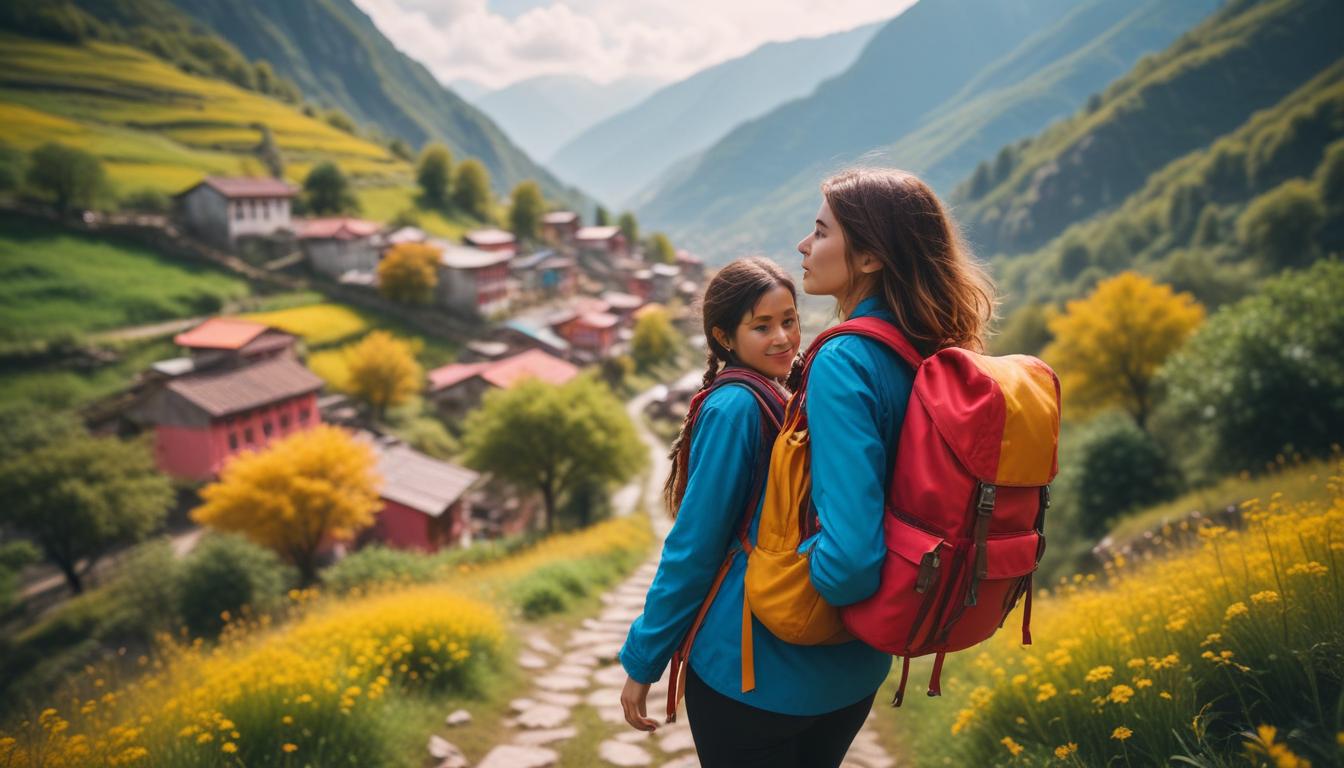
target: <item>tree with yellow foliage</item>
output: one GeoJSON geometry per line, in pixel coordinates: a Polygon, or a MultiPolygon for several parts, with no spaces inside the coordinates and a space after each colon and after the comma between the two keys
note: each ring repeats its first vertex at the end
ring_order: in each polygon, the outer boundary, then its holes
{"type": "Polygon", "coordinates": [[[374,331],[346,350],[348,365],[348,385],[352,394],[368,403],[376,418],[382,419],[388,407],[401,404],[420,391],[424,372],[415,359],[415,351],[411,343],[398,339],[386,331],[374,331]]]}
{"type": "Polygon", "coordinates": [[[320,425],[276,441],[262,451],[241,453],[226,464],[218,480],[201,490],[202,505],[191,511],[192,520],[215,529],[240,533],[259,544],[271,548],[298,568],[305,584],[313,582],[320,548],[333,541],[347,541],[372,524],[381,503],[378,490],[381,482],[375,471],[376,459],[371,447],[360,443],[336,426],[320,425]]]}
{"type": "Polygon", "coordinates": [[[425,304],[431,301],[438,281],[437,267],[442,251],[435,246],[425,243],[401,243],[391,249],[377,265],[378,288],[381,295],[393,301],[409,304],[425,304]]]}
{"type": "Polygon", "coordinates": [[[1115,406],[1125,409],[1143,429],[1153,406],[1152,380],[1159,366],[1203,322],[1205,310],[1190,293],[1175,293],[1170,287],[1133,272],[1125,272],[1099,283],[1091,295],[1084,299],[1069,302],[1065,312],[1050,319],[1049,328],[1055,339],[1041,354],[1058,372],[1067,408],[1080,416],[1115,406]]]}

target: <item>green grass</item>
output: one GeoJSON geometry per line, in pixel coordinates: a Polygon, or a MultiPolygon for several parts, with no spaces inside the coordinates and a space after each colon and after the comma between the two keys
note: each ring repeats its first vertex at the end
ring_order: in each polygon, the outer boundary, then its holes
{"type": "Polygon", "coordinates": [[[102,158],[118,193],[145,188],[176,193],[208,174],[264,174],[264,168],[253,152],[262,137],[258,125],[268,125],[286,161],[286,177],[297,183],[316,162],[332,160],[357,179],[410,184],[411,167],[377,143],[346,133],[301,112],[297,107],[216,80],[189,74],[139,49],[103,43],[70,45],[0,34],[0,138],[24,150],[54,139],[89,151],[102,158]]]}
{"type": "Polygon", "coordinates": [[[46,340],[61,336],[210,313],[225,303],[245,297],[251,292],[245,281],[215,270],[170,261],[149,250],[68,232],[44,223],[0,215],[0,344],[46,340]]]}
{"type": "Polygon", "coordinates": [[[1174,500],[1139,511],[1118,521],[1109,534],[1114,541],[1121,542],[1132,539],[1167,523],[1183,519],[1193,511],[1197,510],[1206,515],[1254,498],[1266,501],[1276,492],[1281,493],[1287,501],[1298,502],[1315,501],[1328,504],[1330,495],[1321,479],[1330,475],[1331,461],[1322,459],[1294,465],[1286,465],[1274,471],[1255,476],[1244,475],[1227,477],[1213,485],[1191,491],[1174,500]]]}

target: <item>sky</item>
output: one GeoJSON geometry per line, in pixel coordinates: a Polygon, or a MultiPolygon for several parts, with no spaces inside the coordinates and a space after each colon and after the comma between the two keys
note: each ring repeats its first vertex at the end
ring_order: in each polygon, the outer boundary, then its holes
{"type": "Polygon", "coordinates": [[[353,0],[395,45],[430,69],[444,83],[465,78],[493,88],[542,74],[574,74],[603,83],[626,77],[645,77],[665,81],[679,80],[709,66],[746,53],[765,42],[821,36],[893,17],[915,0],[794,0],[513,0],[353,0]]]}

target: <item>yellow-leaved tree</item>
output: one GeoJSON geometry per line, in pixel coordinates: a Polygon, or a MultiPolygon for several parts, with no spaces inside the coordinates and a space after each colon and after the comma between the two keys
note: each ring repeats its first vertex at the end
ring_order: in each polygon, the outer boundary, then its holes
{"type": "Polygon", "coordinates": [[[388,407],[401,404],[420,391],[424,372],[415,359],[415,349],[411,343],[397,338],[385,331],[374,331],[365,336],[362,340],[346,349],[348,368],[347,384],[352,394],[368,403],[379,420],[385,415],[388,407]]]}
{"type": "Polygon", "coordinates": [[[1170,354],[1179,348],[1204,319],[1206,311],[1190,293],[1175,293],[1171,287],[1134,272],[1125,272],[1099,283],[1087,298],[1068,302],[1066,311],[1048,321],[1054,339],[1041,356],[1058,371],[1067,409],[1075,415],[1084,416],[1109,407],[1120,406],[1144,429],[1153,405],[1152,381],[1156,371],[1170,354]]]}
{"type": "Polygon", "coordinates": [[[437,282],[437,265],[442,253],[438,247],[425,243],[401,243],[391,249],[377,265],[378,289],[381,295],[393,301],[409,304],[425,304],[432,300],[437,282]]]}
{"type": "Polygon", "coordinates": [[[192,520],[215,529],[240,533],[259,544],[271,548],[298,568],[305,584],[314,581],[318,556],[322,547],[336,541],[347,541],[372,524],[381,504],[378,490],[382,482],[375,471],[376,461],[372,448],[357,441],[341,428],[321,424],[276,441],[263,450],[239,454],[225,465],[218,480],[201,489],[202,505],[191,511],[192,520]]]}

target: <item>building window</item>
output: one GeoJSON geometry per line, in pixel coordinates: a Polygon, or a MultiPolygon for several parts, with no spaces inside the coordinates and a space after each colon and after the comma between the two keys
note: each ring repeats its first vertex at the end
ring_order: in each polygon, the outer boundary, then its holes
{"type": "Polygon", "coordinates": [[[234,216],[235,220],[242,220],[244,216],[244,212],[243,210],[242,203],[234,203],[233,206],[234,212],[234,216]]]}
{"type": "Polygon", "coordinates": [[[236,432],[230,432],[228,436],[228,441],[230,451],[236,451],[238,448],[238,438],[236,432]]]}
{"type": "Polygon", "coordinates": [[[272,436],[273,430],[273,426],[271,421],[267,420],[268,421],[263,422],[263,431],[264,435],[268,438],[272,436]]]}
{"type": "Polygon", "coordinates": [[[290,417],[288,413],[284,413],[280,415],[279,422],[281,430],[287,430],[290,425],[290,417]]]}
{"type": "Polygon", "coordinates": [[[244,442],[251,445],[254,441],[254,433],[252,427],[247,427],[244,431],[244,442]]]}
{"type": "Polygon", "coordinates": [[[299,412],[299,419],[300,423],[305,424],[309,421],[310,414],[308,408],[304,407],[299,412]]]}

